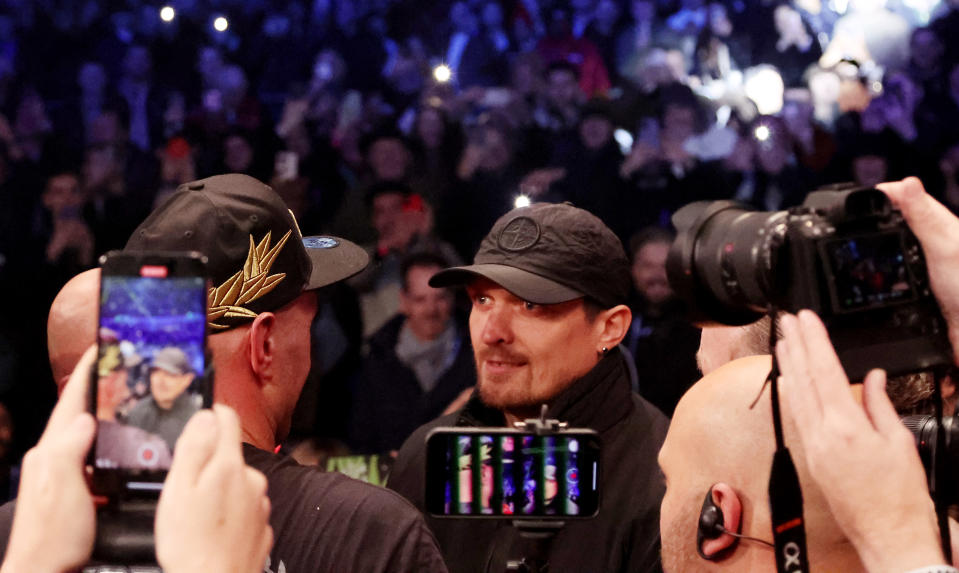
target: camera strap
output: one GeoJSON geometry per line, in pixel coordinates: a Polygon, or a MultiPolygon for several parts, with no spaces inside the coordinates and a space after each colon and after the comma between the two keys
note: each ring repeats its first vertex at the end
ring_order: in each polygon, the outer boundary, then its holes
{"type": "Polygon", "coordinates": [[[776,450],[773,457],[768,490],[776,560],[777,573],[808,573],[809,571],[803,515],[803,499],[798,477],[790,452],[784,445],[778,389],[779,368],[774,349],[777,341],[776,330],[776,320],[777,310],[773,307],[769,308],[770,323],[770,351],[772,355],[772,367],[766,382],[770,385],[772,414],[776,445],[776,450]]]}
{"type": "Polygon", "coordinates": [[[942,372],[934,372],[934,391],[935,415],[937,419],[936,449],[932,463],[934,479],[933,497],[940,533],[941,543],[945,558],[948,563],[952,562],[952,550],[950,529],[948,521],[948,509],[949,503],[946,491],[949,477],[951,473],[951,461],[947,453],[948,448],[943,415],[943,403],[941,389],[942,372]]]}

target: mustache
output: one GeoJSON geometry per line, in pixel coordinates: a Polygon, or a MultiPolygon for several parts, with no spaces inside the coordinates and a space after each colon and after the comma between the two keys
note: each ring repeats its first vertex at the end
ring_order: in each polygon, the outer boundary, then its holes
{"type": "Polygon", "coordinates": [[[516,363],[523,363],[527,362],[527,358],[523,355],[517,353],[507,352],[500,349],[494,350],[478,349],[475,353],[477,363],[485,361],[516,363]]]}

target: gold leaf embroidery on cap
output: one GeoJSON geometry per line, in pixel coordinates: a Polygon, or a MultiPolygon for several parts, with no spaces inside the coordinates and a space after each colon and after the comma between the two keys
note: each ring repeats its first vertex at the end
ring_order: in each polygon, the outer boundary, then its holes
{"type": "Polygon", "coordinates": [[[222,319],[241,318],[255,318],[258,314],[242,306],[258,299],[273,290],[285,277],[285,273],[268,274],[278,254],[289,238],[292,231],[288,231],[274,246],[270,247],[271,232],[267,232],[259,244],[254,244],[254,237],[250,234],[250,244],[247,258],[242,269],[217,287],[208,289],[208,323],[213,330],[223,330],[230,326],[216,322],[222,319]]]}

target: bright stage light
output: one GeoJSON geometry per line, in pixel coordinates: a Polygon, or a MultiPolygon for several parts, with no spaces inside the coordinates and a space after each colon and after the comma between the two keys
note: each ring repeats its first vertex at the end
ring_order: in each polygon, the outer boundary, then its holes
{"type": "Polygon", "coordinates": [[[452,73],[451,69],[445,64],[441,64],[436,66],[433,70],[433,75],[437,82],[441,83],[445,83],[451,80],[452,73]]]}
{"type": "Polygon", "coordinates": [[[754,102],[759,113],[763,115],[769,115],[777,113],[781,110],[783,105],[784,83],[781,76],[774,66],[764,64],[747,70],[744,87],[745,95],[754,102]]]}
{"type": "Polygon", "coordinates": [[[764,142],[768,140],[771,134],[771,131],[769,127],[765,125],[760,125],[754,129],[754,134],[755,138],[760,142],[764,142]]]}
{"type": "Polygon", "coordinates": [[[228,28],[229,24],[227,18],[220,16],[222,17],[217,17],[214,21],[213,26],[216,31],[221,32],[225,32],[228,28]]]}
{"type": "Polygon", "coordinates": [[[532,203],[529,197],[521,194],[516,197],[514,203],[515,208],[527,207],[532,203]]]}
{"type": "Polygon", "coordinates": [[[165,22],[170,22],[174,20],[175,16],[175,11],[173,7],[169,6],[164,6],[160,11],[160,18],[165,22]]]}
{"type": "Polygon", "coordinates": [[[614,131],[613,137],[619,146],[620,150],[623,155],[628,155],[632,148],[634,138],[630,132],[621,128],[619,128],[614,131]]]}

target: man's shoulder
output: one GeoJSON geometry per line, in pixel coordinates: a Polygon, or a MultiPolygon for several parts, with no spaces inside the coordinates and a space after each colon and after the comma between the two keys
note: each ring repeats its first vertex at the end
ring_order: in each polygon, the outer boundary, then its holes
{"type": "Polygon", "coordinates": [[[634,407],[626,422],[630,434],[638,434],[643,436],[643,441],[649,442],[655,446],[657,450],[662,445],[669,427],[670,420],[660,409],[634,391],[631,395],[634,407]]]}
{"type": "Polygon", "coordinates": [[[305,507],[315,513],[332,511],[365,512],[390,515],[390,519],[407,519],[413,522],[420,515],[407,500],[393,491],[351,478],[341,473],[324,471],[318,467],[301,465],[291,458],[263,451],[244,443],[244,454],[247,464],[263,472],[268,479],[270,498],[279,497],[278,502],[283,503],[284,498],[296,498],[296,505],[305,507]],[[323,500],[322,509],[310,508],[308,502],[323,500]]]}
{"type": "Polygon", "coordinates": [[[268,495],[272,503],[271,521],[276,541],[271,552],[271,561],[291,571],[446,571],[438,547],[421,514],[399,494],[334,472],[326,472],[316,467],[300,465],[288,457],[263,451],[244,443],[243,450],[247,464],[263,472],[268,479],[268,495]]]}
{"type": "Polygon", "coordinates": [[[135,420],[140,421],[151,415],[155,414],[158,409],[155,402],[151,396],[146,396],[138,401],[130,410],[126,418],[129,423],[135,420]]]}

